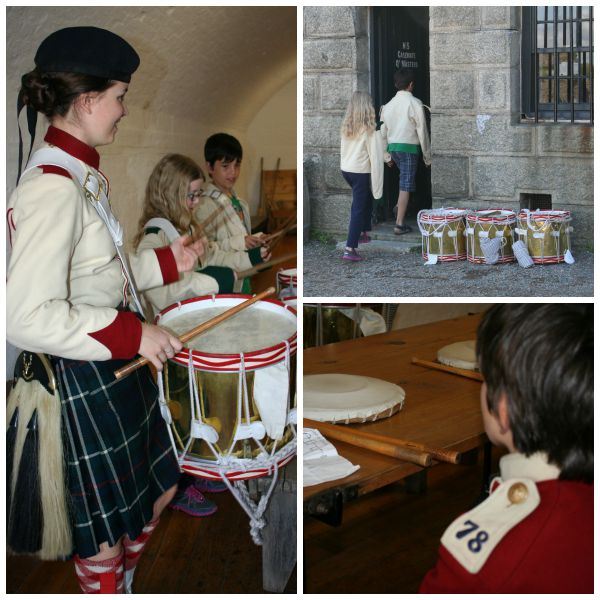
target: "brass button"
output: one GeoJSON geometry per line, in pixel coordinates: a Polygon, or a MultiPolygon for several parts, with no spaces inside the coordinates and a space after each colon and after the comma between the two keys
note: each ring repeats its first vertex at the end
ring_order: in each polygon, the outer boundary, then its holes
{"type": "Polygon", "coordinates": [[[523,483],[519,482],[512,485],[511,486],[508,491],[508,498],[511,504],[520,504],[526,501],[529,495],[528,487],[523,483]]]}

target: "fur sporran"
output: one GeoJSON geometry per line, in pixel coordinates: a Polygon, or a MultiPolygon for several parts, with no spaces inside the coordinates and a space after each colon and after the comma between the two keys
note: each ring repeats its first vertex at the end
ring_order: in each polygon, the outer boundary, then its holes
{"type": "Polygon", "coordinates": [[[46,355],[24,352],[19,355],[15,368],[14,383],[8,397],[7,408],[7,548],[10,553],[35,555],[44,560],[64,559],[72,553],[73,546],[66,480],[66,467],[64,459],[61,420],[61,405],[52,368],[46,355]]]}

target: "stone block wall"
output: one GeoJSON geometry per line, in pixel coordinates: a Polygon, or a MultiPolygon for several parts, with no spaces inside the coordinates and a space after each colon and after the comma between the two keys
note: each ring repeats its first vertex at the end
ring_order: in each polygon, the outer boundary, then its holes
{"type": "Polygon", "coordinates": [[[350,189],[341,176],[339,165],[340,125],[352,92],[358,90],[369,91],[368,9],[364,7],[305,7],[303,12],[304,20],[304,78],[303,82],[304,144],[304,170],[308,191],[304,198],[305,206],[304,215],[310,219],[310,228],[317,231],[341,231],[348,223],[351,200],[350,189]]]}
{"type": "Polygon", "coordinates": [[[551,194],[553,208],[572,210],[574,230],[573,242],[576,247],[589,247],[593,239],[593,128],[585,125],[526,123],[520,120],[521,74],[521,7],[430,7],[431,126],[432,132],[432,184],[433,206],[463,206],[469,208],[504,207],[519,210],[522,193],[551,194]]]}

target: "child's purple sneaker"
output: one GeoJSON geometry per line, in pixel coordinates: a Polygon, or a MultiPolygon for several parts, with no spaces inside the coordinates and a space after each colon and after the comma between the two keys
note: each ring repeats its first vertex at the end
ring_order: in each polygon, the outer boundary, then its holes
{"type": "Polygon", "coordinates": [[[342,257],[343,260],[351,261],[356,262],[361,261],[364,259],[357,253],[356,249],[346,249],[342,257]]]}
{"type": "Polygon", "coordinates": [[[169,505],[171,509],[183,512],[194,517],[203,517],[211,515],[217,511],[217,507],[215,503],[205,497],[200,491],[196,489],[194,485],[190,485],[184,490],[178,493],[169,505]]]}
{"type": "Polygon", "coordinates": [[[359,238],[358,243],[361,244],[365,244],[371,242],[371,238],[368,234],[367,232],[363,232],[359,238]]]}
{"type": "Polygon", "coordinates": [[[203,478],[196,478],[194,481],[193,486],[199,491],[203,493],[218,493],[227,491],[228,489],[227,485],[221,480],[211,480],[203,478]]]}

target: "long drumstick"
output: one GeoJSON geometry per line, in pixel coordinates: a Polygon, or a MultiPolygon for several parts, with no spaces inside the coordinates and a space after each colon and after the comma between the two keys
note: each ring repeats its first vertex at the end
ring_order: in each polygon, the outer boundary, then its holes
{"type": "Polygon", "coordinates": [[[460,463],[460,453],[456,451],[435,448],[419,443],[373,433],[357,429],[353,427],[335,425],[330,423],[323,423],[304,418],[304,423],[315,428],[323,428],[322,433],[327,434],[336,439],[342,439],[336,436],[346,435],[348,429],[352,432],[354,436],[381,443],[401,447],[414,452],[425,453],[429,455],[436,460],[456,464],[460,463]]]}
{"type": "Polygon", "coordinates": [[[259,272],[276,265],[296,258],[296,253],[290,253],[285,255],[267,262],[258,264],[251,268],[237,273],[237,278],[240,279],[254,275],[259,272]]]}
{"type": "Polygon", "coordinates": [[[288,226],[283,228],[276,232],[272,234],[267,235],[261,238],[261,241],[266,242],[272,241],[272,240],[284,235],[289,231],[290,231],[298,226],[295,222],[288,226]]]}
{"type": "Polygon", "coordinates": [[[471,379],[482,382],[483,378],[481,374],[477,372],[466,369],[462,369],[457,367],[454,367],[440,363],[422,360],[423,359],[413,358],[411,363],[413,364],[434,369],[441,371],[450,373],[471,379]]]}
{"type": "Polygon", "coordinates": [[[220,207],[212,211],[200,225],[204,230],[210,225],[211,225],[214,220],[225,210],[225,206],[218,206],[220,207]]]}
{"type": "MultiPolygon", "coordinates": [[[[269,286],[269,288],[238,305],[231,308],[211,319],[201,324],[189,331],[179,336],[179,340],[183,343],[185,343],[245,309],[260,300],[275,293],[275,288],[269,286]]],[[[145,357],[141,357],[113,372],[117,380],[121,379],[150,361],[145,357]]]]}
{"type": "MultiPolygon", "coordinates": [[[[296,227],[295,216],[295,214],[292,219],[293,220],[288,220],[287,224],[283,229],[284,233],[286,233],[296,227]]],[[[273,252],[274,250],[284,238],[284,236],[282,235],[276,239],[270,247],[270,251],[273,252]]]]}
{"type": "Polygon", "coordinates": [[[355,446],[367,449],[371,451],[426,467],[432,465],[432,456],[430,453],[417,449],[404,446],[398,443],[398,439],[388,438],[384,440],[373,439],[363,434],[365,433],[353,428],[344,427],[304,418],[304,426],[313,428],[318,430],[327,437],[348,443],[355,446]]]}

